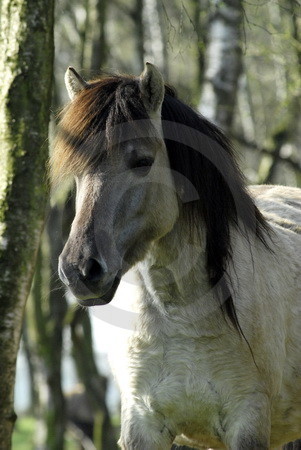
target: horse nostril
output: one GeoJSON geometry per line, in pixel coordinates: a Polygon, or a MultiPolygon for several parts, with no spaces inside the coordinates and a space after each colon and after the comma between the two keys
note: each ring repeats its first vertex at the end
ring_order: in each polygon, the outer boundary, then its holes
{"type": "Polygon", "coordinates": [[[93,282],[97,282],[100,281],[106,271],[105,268],[100,262],[93,258],[90,258],[86,263],[82,270],[82,274],[83,278],[87,281],[93,282]]]}
{"type": "Polygon", "coordinates": [[[61,262],[60,260],[58,270],[59,276],[63,283],[67,285],[68,287],[70,284],[70,282],[66,274],[65,273],[61,263],[61,262]]]}
{"type": "Polygon", "coordinates": [[[59,276],[60,278],[63,283],[68,286],[70,285],[70,283],[61,265],[60,264],[58,270],[59,276]]]}

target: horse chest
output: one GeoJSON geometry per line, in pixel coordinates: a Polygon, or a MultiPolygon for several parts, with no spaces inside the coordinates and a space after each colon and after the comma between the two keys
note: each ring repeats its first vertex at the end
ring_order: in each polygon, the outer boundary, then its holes
{"type": "Polygon", "coordinates": [[[174,338],[176,339],[160,342],[156,339],[152,344],[142,345],[132,362],[131,366],[133,393],[140,410],[147,414],[151,412],[162,416],[177,430],[177,434],[183,433],[192,437],[201,434],[210,445],[215,445],[219,435],[222,406],[221,398],[215,387],[215,383],[222,380],[222,374],[213,376],[212,367],[208,362],[208,356],[205,348],[201,353],[197,342],[174,338]]]}

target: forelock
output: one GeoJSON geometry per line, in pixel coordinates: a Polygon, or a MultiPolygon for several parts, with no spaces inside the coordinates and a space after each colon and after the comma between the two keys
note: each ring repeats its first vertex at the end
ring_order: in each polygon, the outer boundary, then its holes
{"type": "Polygon", "coordinates": [[[109,76],[90,83],[87,88],[81,91],[61,112],[57,135],[54,144],[50,160],[50,170],[52,181],[58,181],[69,176],[81,173],[90,166],[98,163],[99,159],[126,139],[148,137],[154,134],[149,118],[140,96],[138,79],[127,76],[109,76]]]}

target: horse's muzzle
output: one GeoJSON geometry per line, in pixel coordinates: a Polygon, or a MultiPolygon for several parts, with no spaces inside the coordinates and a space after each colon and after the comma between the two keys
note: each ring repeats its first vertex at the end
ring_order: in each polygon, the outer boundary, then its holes
{"type": "Polygon", "coordinates": [[[96,298],[81,299],[77,298],[78,303],[82,306],[91,306],[104,305],[110,303],[113,298],[118,287],[120,282],[121,276],[117,275],[114,280],[111,286],[104,294],[100,295],[96,298]]]}
{"type": "Polygon", "coordinates": [[[120,282],[121,274],[121,270],[116,273],[110,274],[102,260],[91,258],[79,267],[66,262],[63,257],[60,257],[58,270],[61,281],[65,284],[77,299],[80,305],[85,306],[91,306],[107,304],[112,300],[120,282]]]}

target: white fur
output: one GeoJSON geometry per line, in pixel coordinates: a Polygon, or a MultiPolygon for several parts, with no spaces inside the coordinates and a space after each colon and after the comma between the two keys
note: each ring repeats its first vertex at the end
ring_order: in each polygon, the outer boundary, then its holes
{"type": "Polygon", "coordinates": [[[199,259],[195,261],[194,245],[185,244],[186,231],[177,227],[166,237],[153,245],[147,256],[138,268],[145,286],[140,299],[140,314],[137,327],[128,344],[127,357],[122,371],[118,373],[122,394],[122,431],[120,443],[125,450],[168,450],[173,441],[199,448],[229,448],[238,450],[256,448],[248,444],[248,437],[258,443],[257,448],[272,448],[301,437],[301,262],[300,258],[301,238],[297,226],[301,226],[301,190],[287,187],[259,186],[251,189],[259,208],[270,221],[274,234],[269,242],[271,252],[256,238],[249,235],[250,243],[236,230],[232,229],[233,265],[229,264],[228,273],[232,283],[233,295],[241,328],[252,350],[254,359],[246,342],[223,318],[213,292],[206,281],[203,252],[198,249],[199,259]],[[286,220],[285,226],[281,226],[282,217],[286,220]],[[179,246],[184,248],[179,256],[179,246]],[[295,227],[295,231],[290,231],[289,226],[295,227]]]}

